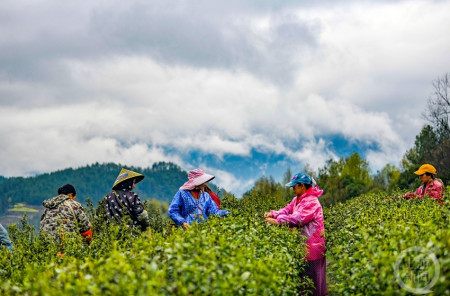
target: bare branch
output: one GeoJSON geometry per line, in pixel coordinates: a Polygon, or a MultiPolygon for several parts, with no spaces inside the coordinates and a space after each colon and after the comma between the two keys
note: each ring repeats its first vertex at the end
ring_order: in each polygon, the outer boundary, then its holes
{"type": "Polygon", "coordinates": [[[432,125],[439,135],[442,140],[446,139],[450,137],[450,125],[449,121],[450,117],[450,71],[441,77],[439,77],[432,82],[434,88],[433,92],[429,98],[427,104],[428,109],[426,111],[423,115],[432,125]]]}

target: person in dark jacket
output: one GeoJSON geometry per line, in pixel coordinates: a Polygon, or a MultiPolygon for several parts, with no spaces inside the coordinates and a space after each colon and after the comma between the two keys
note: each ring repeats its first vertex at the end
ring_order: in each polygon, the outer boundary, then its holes
{"type": "Polygon", "coordinates": [[[58,195],[43,202],[45,209],[41,217],[40,228],[41,233],[49,235],[52,238],[58,241],[64,238],[65,234],[70,233],[80,233],[85,238],[87,242],[90,242],[92,238],[92,231],[91,224],[88,217],[84,211],[82,206],[79,202],[75,201],[76,195],[76,191],[73,185],[67,184],[58,189],[58,195]]]}
{"type": "Polygon", "coordinates": [[[113,221],[121,222],[122,216],[127,215],[131,218],[133,226],[140,226],[143,231],[149,226],[149,219],[148,214],[138,196],[133,190],[136,184],[144,179],[144,175],[123,168],[113,184],[112,191],[105,196],[106,213],[108,218],[113,221]]]}
{"type": "Polygon", "coordinates": [[[0,245],[2,246],[6,246],[11,252],[12,248],[12,244],[7,231],[6,230],[2,225],[1,223],[0,226],[0,245]]]}

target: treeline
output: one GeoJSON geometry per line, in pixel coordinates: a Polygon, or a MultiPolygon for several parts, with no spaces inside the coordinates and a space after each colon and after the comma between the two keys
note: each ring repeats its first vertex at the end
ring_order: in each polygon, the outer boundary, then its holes
{"type": "MultiPolygon", "coordinates": [[[[302,170],[315,178],[321,189],[324,189],[324,194],[321,198],[321,203],[326,206],[345,201],[362,194],[368,193],[387,192],[392,194],[396,191],[412,190],[420,186],[420,181],[414,173],[423,163],[431,163],[438,169],[438,178],[442,180],[444,185],[448,184],[450,176],[450,165],[443,165],[444,161],[434,161],[429,157],[434,154],[430,153],[431,148],[427,149],[423,149],[424,145],[430,147],[432,142],[424,139],[424,134],[429,135],[435,132],[429,126],[425,126],[422,131],[416,138],[415,146],[405,153],[400,167],[389,164],[375,174],[371,174],[371,170],[368,161],[364,159],[356,152],[345,158],[343,157],[337,160],[328,160],[325,165],[316,172],[311,169],[307,164],[302,170]]],[[[244,196],[256,192],[273,196],[279,196],[285,198],[292,197],[293,193],[289,188],[283,188],[284,186],[297,171],[293,172],[288,168],[281,183],[275,181],[273,177],[262,177],[256,181],[254,187],[249,191],[244,194],[244,196]]],[[[450,153],[450,148],[444,153],[450,153]]]]}
{"type": "MultiPolygon", "coordinates": [[[[409,161],[408,166],[402,166],[398,168],[396,166],[388,164],[374,175],[370,173],[371,171],[368,161],[364,159],[356,152],[350,155],[350,156],[336,160],[328,160],[325,165],[316,172],[311,169],[308,165],[301,170],[314,177],[317,182],[324,193],[320,200],[322,205],[326,206],[342,202],[367,193],[387,192],[393,194],[398,191],[412,190],[420,186],[419,180],[413,172],[417,170],[424,161],[413,163],[409,161]]],[[[246,196],[257,193],[265,195],[276,196],[287,199],[293,197],[293,191],[289,188],[283,187],[297,171],[293,172],[288,168],[281,182],[276,182],[273,177],[262,177],[256,181],[254,187],[243,195],[246,196]]],[[[448,178],[450,167],[444,167],[442,173],[437,176],[443,181],[444,185],[448,184],[448,178]]],[[[406,155],[411,155],[409,150],[406,155]]]]}
{"type": "MultiPolygon", "coordinates": [[[[96,164],[81,167],[76,169],[70,168],[54,172],[26,178],[20,177],[4,178],[0,178],[0,212],[4,212],[9,206],[19,202],[23,202],[32,205],[41,205],[43,200],[57,195],[57,189],[61,186],[67,183],[73,184],[77,191],[77,201],[84,203],[87,197],[95,204],[105,196],[110,190],[122,167],[120,164],[109,163],[105,164],[94,163],[96,164]]],[[[125,167],[131,170],[136,171],[145,175],[145,179],[139,183],[136,191],[142,199],[156,199],[162,202],[170,202],[174,194],[178,189],[187,179],[187,172],[182,169],[173,163],[161,162],[153,164],[150,168],[129,167],[125,167]]]]}

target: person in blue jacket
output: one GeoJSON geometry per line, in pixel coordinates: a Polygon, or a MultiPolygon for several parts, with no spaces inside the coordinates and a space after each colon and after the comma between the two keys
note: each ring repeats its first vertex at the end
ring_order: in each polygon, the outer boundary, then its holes
{"type": "Polygon", "coordinates": [[[194,169],[188,173],[188,180],[179,190],[175,195],[169,207],[168,213],[170,217],[175,223],[176,225],[181,226],[185,229],[189,228],[189,225],[194,222],[200,223],[208,219],[212,215],[226,216],[230,213],[226,210],[219,210],[216,204],[204,189],[205,184],[215,178],[215,176],[207,174],[202,169],[194,169]]]}
{"type": "Polygon", "coordinates": [[[12,246],[12,244],[8,234],[5,228],[0,223],[0,245],[2,246],[6,246],[11,252],[12,246]]]}

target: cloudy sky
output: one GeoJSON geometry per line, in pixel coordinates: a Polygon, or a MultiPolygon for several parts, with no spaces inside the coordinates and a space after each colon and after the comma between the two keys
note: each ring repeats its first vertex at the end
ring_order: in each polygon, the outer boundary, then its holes
{"type": "Polygon", "coordinates": [[[187,170],[199,167],[216,175],[216,185],[240,194],[262,175],[273,175],[278,181],[287,167],[296,172],[308,164],[315,169],[322,167],[327,159],[341,157],[357,150],[367,159],[374,173],[388,163],[398,165],[405,151],[410,148],[425,122],[421,116],[432,91],[432,80],[450,71],[450,1],[319,1],[221,1],[127,1],[111,0],[95,1],[2,0],[0,8],[0,176],[24,176],[95,163],[111,162],[146,167],[157,161],[172,161],[187,170]]]}

